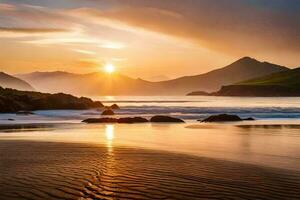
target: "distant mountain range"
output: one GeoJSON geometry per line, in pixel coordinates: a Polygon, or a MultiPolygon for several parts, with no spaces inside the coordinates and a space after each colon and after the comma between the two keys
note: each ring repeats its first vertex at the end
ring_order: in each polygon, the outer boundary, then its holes
{"type": "Polygon", "coordinates": [[[212,93],[212,95],[223,96],[255,96],[266,97],[271,96],[269,97],[284,96],[300,96],[300,68],[294,69],[269,75],[263,77],[250,80],[238,83],[233,85],[223,86],[218,92],[212,93]]]}
{"type": "Polygon", "coordinates": [[[98,72],[97,73],[83,74],[76,74],[65,72],[36,72],[28,74],[20,74],[16,76],[28,82],[39,91],[46,92],[63,92],[78,95],[184,95],[192,91],[199,90],[209,92],[215,91],[219,89],[224,85],[234,84],[234,83],[270,74],[290,70],[283,66],[273,64],[266,62],[261,62],[249,57],[245,57],[227,66],[207,73],[194,76],[187,76],[167,81],[153,82],[147,81],[140,79],[134,79],[117,73],[112,75],[98,72]]]}
{"type": "Polygon", "coordinates": [[[89,96],[98,95],[138,95],[153,94],[152,91],[155,91],[154,83],[146,81],[139,79],[135,79],[116,73],[113,74],[113,75],[100,72],[91,73],[87,74],[77,74],[66,72],[57,71],[55,72],[36,72],[28,74],[17,75],[18,77],[31,83],[38,90],[44,92],[48,92],[52,93],[61,92],[77,95],[91,95],[89,96]]]}
{"type": "Polygon", "coordinates": [[[0,86],[4,88],[12,88],[25,91],[33,91],[34,89],[31,85],[24,81],[20,79],[13,76],[7,74],[3,72],[0,72],[0,86]]]}
{"type": "Polygon", "coordinates": [[[252,58],[248,57],[244,57],[229,65],[219,69],[211,71],[207,73],[195,76],[189,76],[163,82],[162,83],[165,88],[169,88],[170,90],[175,88],[178,92],[187,94],[188,92],[195,91],[201,91],[210,92],[218,90],[224,85],[227,85],[235,83],[254,78],[270,74],[277,72],[289,70],[290,69],[283,66],[273,64],[266,62],[260,62],[252,58]]]}

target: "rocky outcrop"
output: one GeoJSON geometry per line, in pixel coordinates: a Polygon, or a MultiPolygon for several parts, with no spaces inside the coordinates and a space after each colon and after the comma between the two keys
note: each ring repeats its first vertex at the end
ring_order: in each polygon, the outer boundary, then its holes
{"type": "Polygon", "coordinates": [[[34,115],[34,113],[30,111],[20,111],[16,112],[16,115],[34,115]]]}
{"type": "Polygon", "coordinates": [[[90,119],[86,119],[81,122],[88,123],[117,123],[118,119],[114,118],[88,118],[90,119]]]}
{"type": "MultiPolygon", "coordinates": [[[[124,118],[90,118],[82,121],[82,122],[89,123],[124,123],[128,124],[137,123],[145,123],[150,121],[146,119],[141,117],[126,117],[124,118]]],[[[180,119],[167,116],[155,116],[151,118],[150,122],[159,123],[163,122],[168,123],[184,123],[184,121],[180,119]]]]}
{"type": "Polygon", "coordinates": [[[105,109],[116,110],[120,109],[120,107],[116,104],[114,104],[110,106],[105,106],[105,109]]]}
{"type": "Polygon", "coordinates": [[[34,101],[34,106],[35,104],[36,109],[40,110],[47,109],[53,110],[58,109],[76,109],[80,110],[94,108],[98,108],[103,107],[102,103],[98,101],[93,101],[89,98],[83,97],[78,98],[71,95],[66,94],[62,93],[56,93],[58,94],[54,94],[46,95],[34,101]]]}
{"type": "Polygon", "coordinates": [[[104,107],[102,103],[98,101],[92,101],[91,99],[83,97],[79,98],[71,95],[61,93],[55,94],[44,93],[36,92],[22,91],[11,89],[4,88],[0,87],[0,112],[17,113],[15,112],[22,111],[45,110],[71,109],[75,109],[77,110],[84,109],[99,108],[104,107]]]}
{"type": "Polygon", "coordinates": [[[255,119],[251,117],[243,119],[245,121],[254,121],[255,119]]]}
{"type": "Polygon", "coordinates": [[[110,109],[107,109],[103,111],[101,115],[115,115],[114,111],[110,109]]]}
{"type": "Polygon", "coordinates": [[[118,119],[118,123],[128,123],[126,124],[130,123],[128,124],[133,123],[143,123],[150,122],[146,119],[141,117],[125,117],[127,118],[122,118],[118,119]]]}
{"type": "Polygon", "coordinates": [[[188,92],[187,96],[210,96],[210,93],[202,91],[197,91],[189,93],[188,92]]]}
{"type": "Polygon", "coordinates": [[[158,115],[160,116],[155,116],[150,119],[150,122],[162,123],[164,122],[179,123],[184,123],[184,121],[178,118],[176,118],[168,116],[162,116],[158,115]]]}
{"type": "Polygon", "coordinates": [[[120,107],[116,104],[114,104],[110,106],[110,109],[115,110],[120,109],[120,107]]]}
{"type": "Polygon", "coordinates": [[[248,121],[252,120],[256,120],[253,118],[249,118],[243,119],[236,115],[220,114],[218,115],[213,115],[208,117],[203,120],[199,120],[197,121],[206,122],[234,122],[246,120],[248,121]]]}
{"type": "Polygon", "coordinates": [[[139,123],[143,123],[150,122],[146,119],[141,117],[127,117],[125,118],[94,118],[90,118],[82,121],[82,122],[89,123],[121,123],[126,124],[139,123]]]}

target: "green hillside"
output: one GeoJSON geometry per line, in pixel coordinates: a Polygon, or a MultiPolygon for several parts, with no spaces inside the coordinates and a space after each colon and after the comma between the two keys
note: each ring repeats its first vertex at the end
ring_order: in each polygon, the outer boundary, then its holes
{"type": "Polygon", "coordinates": [[[299,88],[300,84],[300,68],[296,68],[296,69],[286,71],[272,74],[270,75],[259,78],[253,79],[235,84],[236,85],[258,85],[271,86],[269,85],[283,86],[293,88],[299,88]]]}
{"type": "Polygon", "coordinates": [[[218,91],[209,95],[224,96],[237,96],[260,97],[300,97],[300,68],[296,69],[290,70],[269,75],[259,78],[253,79],[235,84],[231,85],[224,86],[218,91]]]}

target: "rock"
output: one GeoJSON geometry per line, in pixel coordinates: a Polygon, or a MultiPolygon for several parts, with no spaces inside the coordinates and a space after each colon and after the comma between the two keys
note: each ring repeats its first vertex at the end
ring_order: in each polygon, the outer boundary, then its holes
{"type": "Polygon", "coordinates": [[[16,113],[21,115],[25,115],[34,114],[29,111],[42,110],[61,110],[59,109],[68,110],[74,110],[72,109],[80,110],[84,110],[94,108],[103,108],[102,102],[96,101],[92,101],[91,99],[83,97],[79,98],[71,95],[61,93],[55,94],[25,91],[20,91],[8,88],[3,89],[0,85],[0,113],[16,113]]]}
{"type": "Polygon", "coordinates": [[[207,118],[201,121],[202,122],[224,122],[237,121],[241,121],[244,120],[239,117],[240,116],[235,115],[221,114],[219,115],[214,115],[210,116],[207,118]]]}
{"type": "Polygon", "coordinates": [[[118,118],[120,119],[114,118],[90,118],[82,121],[82,122],[89,123],[129,123],[127,124],[134,123],[143,123],[150,122],[146,119],[141,117],[127,117],[125,118],[118,118]]]}
{"type": "Polygon", "coordinates": [[[158,123],[162,122],[166,122],[177,123],[184,123],[184,121],[178,118],[171,117],[167,116],[155,116],[151,118],[150,121],[151,122],[160,122],[158,123]]]}
{"type": "Polygon", "coordinates": [[[118,119],[118,123],[143,123],[150,122],[146,119],[141,117],[125,117],[127,118],[122,118],[118,119]]]}
{"type": "Polygon", "coordinates": [[[114,115],[115,114],[113,110],[109,109],[107,109],[103,111],[101,115],[114,115]]]}
{"type": "Polygon", "coordinates": [[[120,109],[120,107],[116,104],[114,104],[110,106],[106,106],[104,107],[105,109],[116,110],[120,109]]]}
{"type": "Polygon", "coordinates": [[[193,91],[195,92],[188,93],[187,96],[210,96],[210,93],[202,91],[193,91]]]}
{"type": "Polygon", "coordinates": [[[10,121],[15,121],[15,119],[9,118],[9,119],[6,120],[10,121]]]}
{"type": "Polygon", "coordinates": [[[118,119],[114,118],[88,118],[90,119],[86,119],[81,122],[88,123],[117,123],[118,119]]]}
{"type": "MultiPolygon", "coordinates": [[[[124,118],[91,118],[83,120],[82,122],[89,123],[124,123],[128,124],[137,123],[146,123],[150,121],[142,117],[126,117],[124,118]]],[[[167,116],[155,116],[151,118],[150,122],[168,122],[183,123],[184,121],[180,119],[167,116]]]]}
{"type": "Polygon", "coordinates": [[[15,113],[18,115],[33,115],[34,113],[30,111],[19,111],[15,113]]]}
{"type": "Polygon", "coordinates": [[[120,107],[116,104],[114,104],[110,106],[110,109],[115,110],[120,109],[120,107]]]}
{"type": "Polygon", "coordinates": [[[255,119],[251,117],[247,118],[242,119],[245,121],[254,121],[255,119]]]}

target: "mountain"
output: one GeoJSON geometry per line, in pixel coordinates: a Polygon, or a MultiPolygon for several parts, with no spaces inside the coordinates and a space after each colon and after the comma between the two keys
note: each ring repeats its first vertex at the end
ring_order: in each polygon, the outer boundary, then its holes
{"type": "Polygon", "coordinates": [[[289,69],[283,66],[278,65],[265,62],[261,62],[252,58],[248,57],[244,57],[229,65],[225,67],[215,70],[209,72],[204,74],[193,76],[189,76],[176,79],[170,81],[160,82],[164,87],[173,90],[175,87],[178,92],[186,94],[193,91],[197,91],[212,92],[220,89],[223,85],[227,85],[242,81],[274,73],[289,70],[289,69]]]}
{"type": "Polygon", "coordinates": [[[288,68],[281,66],[265,62],[260,62],[254,59],[247,57],[245,57],[223,68],[212,71],[204,74],[193,76],[188,76],[166,81],[154,82],[147,81],[140,79],[135,79],[117,73],[111,75],[99,72],[86,74],[74,74],[66,72],[36,72],[29,74],[18,75],[18,77],[29,82],[31,84],[38,90],[46,92],[64,92],[73,94],[88,95],[169,95],[184,95],[189,92],[197,90],[202,90],[208,92],[215,91],[221,88],[221,86],[231,84],[245,80],[273,73],[288,70],[288,68]]]}
{"type": "Polygon", "coordinates": [[[250,80],[242,82],[232,85],[222,87],[219,91],[212,95],[225,96],[259,96],[263,97],[270,96],[300,96],[300,68],[296,68],[288,71],[281,72],[250,80]]]}
{"type": "Polygon", "coordinates": [[[5,88],[0,87],[0,113],[7,112],[16,112],[21,111],[42,110],[65,109],[80,109],[99,108],[103,107],[103,103],[96,101],[92,101],[91,99],[83,97],[79,98],[75,97],[71,95],[61,93],[53,94],[44,93],[28,91],[21,91],[13,89],[8,88],[4,89],[5,88]]]}
{"type": "Polygon", "coordinates": [[[159,75],[155,76],[151,76],[145,79],[152,82],[156,82],[163,81],[171,79],[164,75],[159,75]]]}
{"type": "Polygon", "coordinates": [[[76,74],[67,72],[57,71],[55,72],[36,72],[28,74],[18,75],[17,76],[29,82],[38,90],[44,92],[48,92],[52,93],[59,92],[63,92],[78,95],[91,95],[89,96],[98,95],[152,95],[155,90],[153,83],[139,79],[135,79],[116,73],[112,74],[114,75],[98,72],[86,74],[76,74]]]}
{"type": "Polygon", "coordinates": [[[13,76],[7,74],[3,72],[0,72],[0,87],[7,88],[11,88],[20,90],[29,91],[33,91],[34,89],[31,85],[24,81],[20,79],[13,76]]]}

